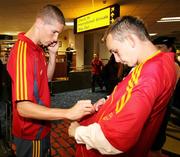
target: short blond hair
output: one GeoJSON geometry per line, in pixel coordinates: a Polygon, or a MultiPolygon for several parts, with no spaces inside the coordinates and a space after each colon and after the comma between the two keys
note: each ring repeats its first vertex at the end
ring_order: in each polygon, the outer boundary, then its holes
{"type": "Polygon", "coordinates": [[[103,36],[103,41],[106,41],[108,34],[111,34],[113,37],[114,38],[120,41],[123,41],[126,34],[128,33],[135,34],[139,39],[143,41],[146,40],[150,40],[150,37],[148,32],[144,23],[140,18],[131,16],[123,16],[122,18],[120,17],[117,18],[114,23],[111,24],[105,33],[104,38],[103,36]]]}
{"type": "Polygon", "coordinates": [[[48,4],[48,5],[45,6],[41,8],[37,14],[37,18],[39,18],[44,19],[42,20],[46,23],[51,23],[52,20],[55,20],[64,25],[65,25],[65,19],[63,14],[61,10],[56,6],[48,4]]]}

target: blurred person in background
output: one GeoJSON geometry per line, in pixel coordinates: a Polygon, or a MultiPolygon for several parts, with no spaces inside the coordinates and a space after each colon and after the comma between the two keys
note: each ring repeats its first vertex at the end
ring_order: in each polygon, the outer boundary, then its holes
{"type": "Polygon", "coordinates": [[[103,64],[98,55],[94,53],[93,56],[93,58],[91,62],[92,69],[91,71],[92,75],[91,78],[92,76],[91,81],[91,91],[94,92],[95,92],[96,83],[97,83],[102,91],[103,87],[103,84],[101,76],[102,68],[103,68],[103,64]]]}
{"type": "Polygon", "coordinates": [[[0,136],[5,139],[5,135],[6,137],[7,136],[7,132],[6,135],[4,133],[5,133],[5,127],[9,128],[9,127],[5,125],[6,120],[5,117],[9,119],[10,114],[11,110],[11,97],[12,99],[11,92],[11,80],[9,75],[6,69],[7,62],[8,58],[8,54],[6,52],[5,56],[4,54],[3,63],[0,58],[0,114],[1,112],[0,117],[1,122],[0,126],[2,124],[3,128],[0,130],[2,133],[0,133],[0,136]]]}
{"type": "Polygon", "coordinates": [[[71,66],[72,66],[73,56],[73,49],[74,51],[73,45],[71,42],[68,47],[66,49],[66,54],[67,68],[67,76],[72,69],[71,66]]]}
{"type": "Polygon", "coordinates": [[[119,82],[123,79],[123,64],[119,63],[116,62],[113,54],[112,54],[109,61],[108,62],[103,68],[101,74],[102,80],[104,85],[106,89],[107,95],[110,95],[112,92],[114,88],[118,83],[119,82]]]}

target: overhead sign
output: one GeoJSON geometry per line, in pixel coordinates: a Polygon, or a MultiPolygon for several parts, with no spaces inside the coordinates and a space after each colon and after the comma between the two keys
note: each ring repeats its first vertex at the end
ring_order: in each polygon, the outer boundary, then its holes
{"type": "Polygon", "coordinates": [[[74,19],[74,33],[80,33],[82,32],[91,30],[100,28],[109,26],[115,19],[115,18],[119,16],[119,14],[120,6],[117,4],[110,6],[106,8],[88,14],[74,19]]]}

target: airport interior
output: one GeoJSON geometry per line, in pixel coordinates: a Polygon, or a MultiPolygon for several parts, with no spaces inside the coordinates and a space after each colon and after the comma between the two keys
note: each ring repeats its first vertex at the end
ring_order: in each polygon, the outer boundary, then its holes
{"type": "MultiPolygon", "coordinates": [[[[117,17],[122,17],[127,15],[139,17],[143,20],[147,28],[150,38],[152,42],[159,37],[173,41],[173,45],[175,48],[175,57],[179,67],[180,59],[180,0],[0,0],[0,62],[2,66],[0,68],[0,119],[0,157],[18,157],[16,153],[16,146],[14,142],[12,119],[13,119],[12,102],[12,89],[11,85],[12,81],[7,71],[7,65],[11,50],[17,41],[19,32],[27,32],[35,21],[36,15],[39,9],[48,4],[54,5],[63,12],[65,19],[65,25],[63,31],[59,33],[58,40],[59,46],[56,54],[54,75],[52,79],[47,82],[49,89],[50,99],[52,108],[57,108],[68,109],[72,107],[80,100],[91,100],[92,105],[102,98],[106,98],[113,93],[114,87],[126,77],[133,70],[125,64],[121,64],[121,68],[117,65],[119,69],[117,69],[117,79],[116,84],[106,82],[108,76],[113,76],[110,74],[105,75],[105,68],[110,62],[111,55],[103,39],[106,31],[111,24],[115,21],[117,17]],[[98,57],[102,65],[101,71],[104,75],[95,79],[93,76],[93,58],[98,57]]],[[[76,153],[76,140],[68,135],[68,129],[72,120],[64,119],[51,121],[50,142],[51,147],[50,151],[51,157],[79,157],[76,153]]],[[[175,106],[172,105],[170,116],[168,118],[165,135],[165,141],[160,151],[159,155],[154,156],[149,153],[148,156],[138,156],[141,157],[180,157],[180,99],[178,99],[175,106]]],[[[178,77],[175,91],[176,97],[180,96],[179,84],[180,82],[178,77]]],[[[50,56],[47,49],[43,48],[46,62],[48,63],[50,56]]],[[[20,66],[25,67],[21,62],[20,66]]],[[[42,157],[40,156],[31,156],[34,157],[42,157]]]]}

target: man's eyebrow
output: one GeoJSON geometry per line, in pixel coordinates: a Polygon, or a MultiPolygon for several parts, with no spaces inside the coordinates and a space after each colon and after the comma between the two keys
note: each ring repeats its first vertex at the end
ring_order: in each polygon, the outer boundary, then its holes
{"type": "Polygon", "coordinates": [[[54,33],[56,33],[60,34],[61,33],[57,30],[53,30],[54,33]]]}
{"type": "Polygon", "coordinates": [[[110,49],[109,52],[112,53],[118,53],[118,51],[116,50],[110,49]]]}
{"type": "Polygon", "coordinates": [[[55,31],[57,33],[61,33],[59,31],[55,31]]]}
{"type": "Polygon", "coordinates": [[[111,49],[108,51],[111,53],[114,51],[111,49]]]}

